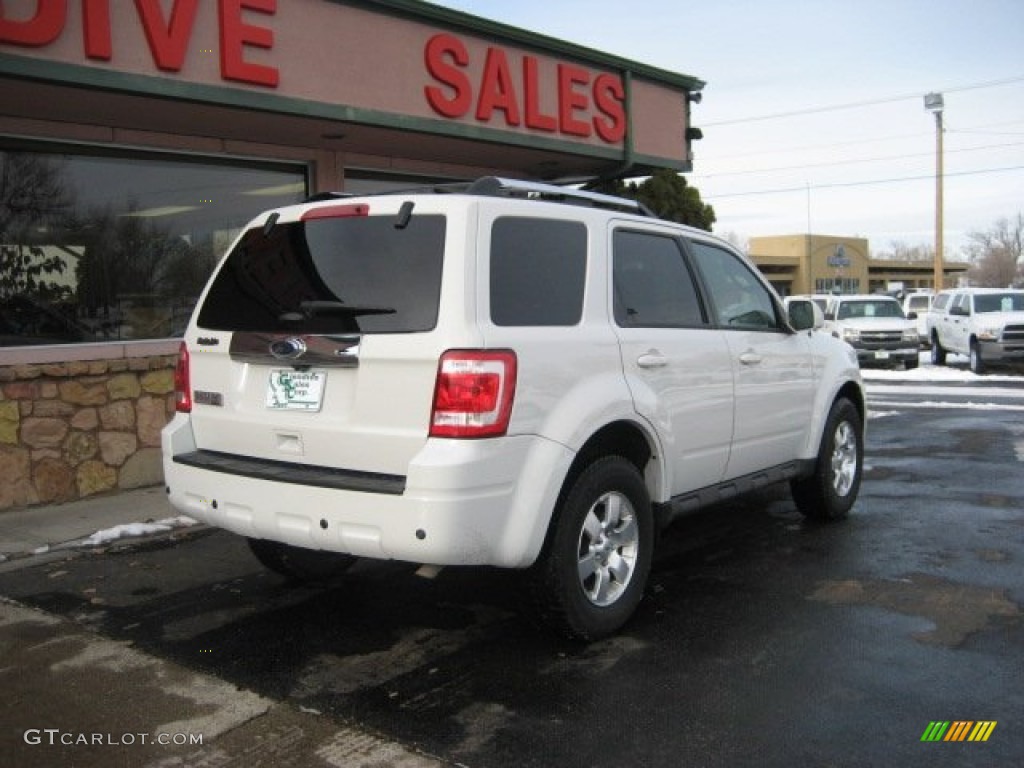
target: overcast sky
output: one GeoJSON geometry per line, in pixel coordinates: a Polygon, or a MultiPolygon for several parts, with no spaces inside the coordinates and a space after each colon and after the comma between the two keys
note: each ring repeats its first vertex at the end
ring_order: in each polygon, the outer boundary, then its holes
{"type": "Polygon", "coordinates": [[[1024,211],[1024,1],[1020,0],[534,0],[438,0],[441,5],[705,80],[703,103],[694,108],[694,122],[706,137],[695,144],[694,171],[686,177],[716,210],[715,232],[746,238],[761,235],[814,233],[869,238],[873,254],[890,249],[894,240],[911,246],[934,244],[936,120],[924,108],[924,94],[935,91],[944,93],[945,236],[947,257],[958,257],[966,232],[989,229],[999,218],[1013,218],[1024,211]]]}

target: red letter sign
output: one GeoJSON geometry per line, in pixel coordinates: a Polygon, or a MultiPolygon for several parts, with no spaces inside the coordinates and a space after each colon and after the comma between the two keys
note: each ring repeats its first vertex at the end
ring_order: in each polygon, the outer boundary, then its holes
{"type": "Polygon", "coordinates": [[[182,68],[198,5],[198,0],[174,0],[169,24],[163,19],[163,13],[159,0],[135,0],[150,49],[157,67],[163,70],[177,72],[182,68]]]}
{"type": "Polygon", "coordinates": [[[606,117],[595,116],[593,122],[596,133],[604,141],[608,143],[618,143],[622,141],[625,135],[626,127],[626,118],[624,105],[625,95],[624,87],[620,78],[610,74],[602,74],[595,79],[593,90],[595,106],[606,117]]]}
{"type": "Polygon", "coordinates": [[[587,85],[589,81],[589,73],[584,69],[568,64],[559,64],[558,68],[559,82],[559,124],[561,133],[583,137],[591,136],[591,124],[575,117],[577,112],[588,108],[589,102],[587,95],[576,90],[576,85],[587,85]]]}
{"type": "Polygon", "coordinates": [[[557,129],[557,120],[553,115],[545,114],[541,111],[540,104],[541,97],[538,81],[538,60],[531,56],[525,56],[523,60],[524,93],[525,109],[525,123],[528,128],[554,133],[557,129]]]}
{"type": "Polygon", "coordinates": [[[514,84],[511,77],[506,56],[500,48],[489,48],[482,77],[476,115],[477,119],[484,122],[489,122],[494,109],[505,111],[506,123],[511,126],[519,126],[520,120],[514,84]]]}
{"type": "Polygon", "coordinates": [[[63,30],[66,20],[67,11],[66,0],[37,0],[36,14],[31,18],[23,21],[13,21],[3,18],[3,11],[0,9],[0,42],[32,47],[46,46],[56,40],[63,30]]]}
{"type": "Polygon", "coordinates": [[[244,46],[251,46],[271,50],[274,40],[273,31],[267,28],[246,24],[242,21],[242,10],[244,9],[272,15],[276,13],[276,0],[219,0],[221,73],[224,78],[263,86],[276,87],[279,82],[279,73],[277,68],[248,62],[244,60],[244,46]]]}
{"type": "Polygon", "coordinates": [[[426,86],[424,91],[428,101],[433,110],[446,118],[461,118],[469,110],[472,100],[472,91],[470,81],[460,68],[467,66],[469,62],[468,52],[460,40],[449,34],[437,34],[429,40],[425,49],[425,61],[428,72],[438,81],[450,87],[454,92],[450,99],[438,86],[426,86]],[[452,65],[446,61],[445,57],[452,59],[452,65]]]}
{"type": "Polygon", "coordinates": [[[82,6],[83,16],[83,31],[85,52],[87,57],[95,59],[108,60],[112,58],[111,23],[110,17],[109,0],[83,0],[82,6]]]}

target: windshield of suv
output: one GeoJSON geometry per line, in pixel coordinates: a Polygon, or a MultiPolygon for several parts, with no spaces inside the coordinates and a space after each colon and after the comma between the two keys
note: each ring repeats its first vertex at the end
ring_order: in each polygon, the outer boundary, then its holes
{"type": "Polygon", "coordinates": [[[904,314],[899,304],[894,300],[865,300],[861,301],[844,301],[840,303],[836,319],[869,318],[875,317],[886,318],[903,318],[904,314]]]}
{"type": "Polygon", "coordinates": [[[1024,311],[1024,293],[1012,293],[1008,292],[995,294],[979,294],[974,297],[975,313],[1024,311]]]}
{"type": "Polygon", "coordinates": [[[413,216],[403,228],[396,227],[394,215],[334,217],[254,228],[245,233],[214,280],[197,319],[200,327],[216,330],[321,334],[358,332],[367,333],[404,333],[430,331],[435,326],[438,312],[446,221],[441,215],[413,216]]]}

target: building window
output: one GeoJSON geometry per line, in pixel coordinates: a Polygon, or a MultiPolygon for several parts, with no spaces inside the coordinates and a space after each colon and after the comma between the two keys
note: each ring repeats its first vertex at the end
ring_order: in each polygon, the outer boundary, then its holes
{"type": "Polygon", "coordinates": [[[457,183],[464,180],[446,176],[406,174],[384,171],[346,168],[344,178],[344,193],[354,195],[364,195],[388,193],[438,185],[457,183]]]}
{"type": "Polygon", "coordinates": [[[34,146],[0,145],[0,347],[169,338],[182,335],[199,294],[217,261],[247,221],[264,209],[301,201],[308,194],[305,166],[229,162],[164,155],[93,154],[34,146]]]}
{"type": "Polygon", "coordinates": [[[819,278],[815,280],[815,288],[814,293],[821,294],[826,294],[847,295],[860,293],[860,280],[857,278],[819,278]]]}

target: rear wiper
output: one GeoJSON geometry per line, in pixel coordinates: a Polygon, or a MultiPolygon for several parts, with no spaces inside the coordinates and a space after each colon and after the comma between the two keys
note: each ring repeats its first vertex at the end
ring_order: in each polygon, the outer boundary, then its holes
{"type": "Polygon", "coordinates": [[[373,315],[395,314],[397,310],[389,307],[381,307],[350,305],[340,301],[320,300],[307,300],[300,303],[299,308],[302,312],[287,312],[280,315],[279,320],[295,322],[321,315],[340,315],[352,317],[356,316],[373,315]]]}

